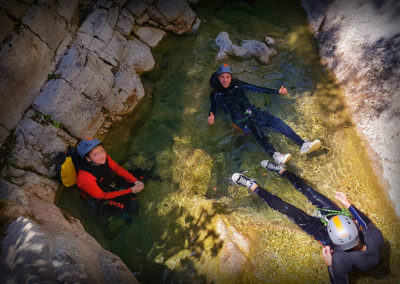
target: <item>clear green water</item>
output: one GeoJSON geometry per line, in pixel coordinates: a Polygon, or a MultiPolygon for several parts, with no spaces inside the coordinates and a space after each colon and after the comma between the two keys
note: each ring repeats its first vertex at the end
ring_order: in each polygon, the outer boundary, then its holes
{"type": "Polygon", "coordinates": [[[294,155],[287,168],[304,177],[323,193],[332,198],[335,190],[344,191],[355,205],[367,212],[382,231],[387,241],[384,248],[384,264],[372,272],[352,274],[352,281],[359,283],[396,283],[398,278],[400,225],[390,201],[372,171],[364,143],[357,135],[348,117],[339,87],[321,65],[301,7],[294,0],[270,4],[266,1],[254,1],[254,6],[241,3],[223,5],[218,1],[200,4],[197,11],[202,23],[197,33],[183,36],[170,35],[152,51],[158,66],[143,77],[147,95],[138,112],[103,138],[109,154],[127,168],[136,166],[151,172],[153,177],[145,182],[146,189],[138,196],[141,206],[140,214],[133,217],[133,223],[112,235],[103,232],[103,223],[94,212],[79,200],[77,192],[72,190],[59,192],[57,204],[66,211],[81,219],[86,229],[106,248],[119,255],[142,283],[164,282],[201,283],[326,283],[329,277],[320,256],[321,246],[301,231],[285,217],[269,208],[255,196],[228,183],[233,172],[245,170],[264,187],[312,215],[314,208],[286,181],[258,166],[261,160],[270,158],[253,139],[234,130],[227,118],[220,114],[214,126],[207,126],[210,87],[208,83],[209,77],[219,64],[214,61],[217,49],[213,42],[219,31],[227,31],[235,44],[241,39],[255,39],[261,41],[267,35],[276,39],[278,53],[268,65],[262,65],[257,60],[230,58],[227,62],[231,64],[238,78],[258,85],[277,88],[283,83],[288,88],[289,96],[248,93],[248,97],[256,105],[281,118],[305,139],[320,138],[323,144],[322,149],[305,157],[299,155],[297,146],[287,138],[275,133],[270,134],[271,141],[282,152],[290,152],[294,155]]]}

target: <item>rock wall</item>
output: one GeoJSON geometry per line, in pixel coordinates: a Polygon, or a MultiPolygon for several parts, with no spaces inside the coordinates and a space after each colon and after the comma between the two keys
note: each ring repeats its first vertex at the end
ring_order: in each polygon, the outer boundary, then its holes
{"type": "Polygon", "coordinates": [[[363,0],[347,1],[343,0],[321,1],[303,0],[302,4],[308,16],[310,23],[310,27],[315,36],[323,62],[333,71],[342,87],[355,124],[370,145],[370,154],[376,173],[381,179],[396,207],[396,212],[400,217],[400,67],[400,12],[400,2],[394,0],[382,1],[367,1],[363,0]]]}
{"type": "Polygon", "coordinates": [[[10,283],[49,281],[101,283],[135,283],[136,279],[119,258],[101,248],[95,240],[85,232],[80,222],[63,212],[54,205],[54,196],[59,184],[50,179],[54,176],[53,159],[56,153],[76,144],[79,139],[104,134],[114,124],[133,111],[145,94],[140,75],[152,69],[155,63],[151,50],[169,32],[180,34],[190,32],[198,27],[200,21],[185,0],[113,0],[68,0],[10,1],[0,0],[0,138],[2,167],[0,177],[1,222],[7,224],[5,236],[1,242],[0,269],[1,278],[10,283]]]}

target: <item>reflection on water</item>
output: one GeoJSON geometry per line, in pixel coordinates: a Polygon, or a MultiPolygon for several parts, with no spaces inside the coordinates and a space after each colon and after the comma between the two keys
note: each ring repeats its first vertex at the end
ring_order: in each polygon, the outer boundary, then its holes
{"type": "Polygon", "coordinates": [[[278,88],[282,83],[289,89],[289,96],[248,93],[250,100],[259,107],[281,118],[305,139],[319,138],[323,144],[322,149],[307,156],[300,156],[297,145],[278,133],[269,133],[272,142],[279,151],[293,153],[288,169],[302,176],[328,197],[333,198],[335,190],[344,191],[355,205],[366,212],[382,231],[386,239],[384,264],[372,272],[353,274],[352,281],[359,283],[371,282],[392,283],[398,279],[399,251],[399,221],[387,196],[371,169],[365,148],[347,115],[342,95],[337,84],[321,66],[301,8],[288,0],[270,5],[262,1],[253,1],[253,6],[241,3],[222,6],[214,0],[217,10],[199,5],[198,14],[203,21],[198,33],[179,37],[170,35],[153,51],[157,64],[155,70],[143,77],[148,94],[139,112],[130,119],[114,129],[104,139],[110,155],[128,167],[136,166],[151,171],[151,179],[147,180],[145,189],[139,196],[141,211],[130,226],[124,228],[118,235],[104,236],[98,224],[91,221],[96,215],[82,205],[72,191],[61,193],[59,206],[80,217],[86,229],[96,237],[102,245],[119,255],[140,280],[145,283],[164,282],[249,282],[312,283],[329,281],[321,256],[321,246],[300,230],[284,216],[272,210],[245,189],[232,186],[228,181],[232,173],[245,170],[265,188],[312,215],[315,208],[285,180],[261,168],[259,164],[261,160],[270,158],[253,139],[234,130],[226,117],[220,115],[212,128],[207,125],[210,88],[208,84],[209,77],[218,65],[214,60],[217,50],[212,41],[220,31],[227,31],[233,41],[244,39],[262,40],[267,34],[276,40],[278,53],[267,66],[254,60],[228,59],[239,79],[263,86],[278,88]]]}

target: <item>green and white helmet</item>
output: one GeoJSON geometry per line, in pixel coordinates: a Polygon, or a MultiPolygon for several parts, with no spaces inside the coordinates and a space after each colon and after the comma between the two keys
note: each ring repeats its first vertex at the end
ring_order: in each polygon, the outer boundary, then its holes
{"type": "Polygon", "coordinates": [[[343,250],[347,250],[352,248],[356,246],[359,242],[359,233],[356,224],[349,217],[342,215],[336,215],[329,220],[327,227],[328,232],[329,236],[333,243],[343,250]]]}

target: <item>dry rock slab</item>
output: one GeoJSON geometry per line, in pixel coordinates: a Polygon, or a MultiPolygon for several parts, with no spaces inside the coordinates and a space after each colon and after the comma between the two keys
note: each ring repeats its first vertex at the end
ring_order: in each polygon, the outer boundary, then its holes
{"type": "Polygon", "coordinates": [[[22,117],[27,108],[29,107],[39,92],[40,88],[47,78],[47,74],[50,73],[54,65],[53,59],[55,54],[48,46],[29,30],[25,28],[19,33],[13,36],[8,43],[4,45],[0,52],[0,89],[2,94],[0,97],[0,119],[1,123],[6,129],[10,130],[14,128],[22,117]],[[35,50],[35,52],[27,52],[27,50],[35,50]],[[14,94],[12,96],[7,94],[14,94]]]}
{"type": "Polygon", "coordinates": [[[139,27],[135,32],[136,36],[150,47],[154,47],[163,39],[166,34],[166,32],[160,29],[152,27],[139,27]]]}
{"type": "Polygon", "coordinates": [[[66,133],[50,124],[46,125],[43,125],[31,119],[34,115],[34,111],[29,111],[23,120],[17,128],[15,132],[16,136],[16,144],[11,153],[11,158],[14,165],[15,166],[21,169],[32,170],[45,176],[50,177],[54,176],[55,173],[53,167],[54,163],[53,159],[56,154],[61,151],[64,151],[68,145],[75,145],[78,141],[66,133]]]}
{"type": "Polygon", "coordinates": [[[42,113],[51,115],[52,119],[59,123],[61,123],[72,135],[81,139],[89,137],[94,137],[104,121],[105,115],[100,107],[94,102],[86,97],[78,91],[74,89],[69,83],[62,79],[56,79],[48,82],[43,88],[41,95],[34,102],[35,107],[42,113]]]}

